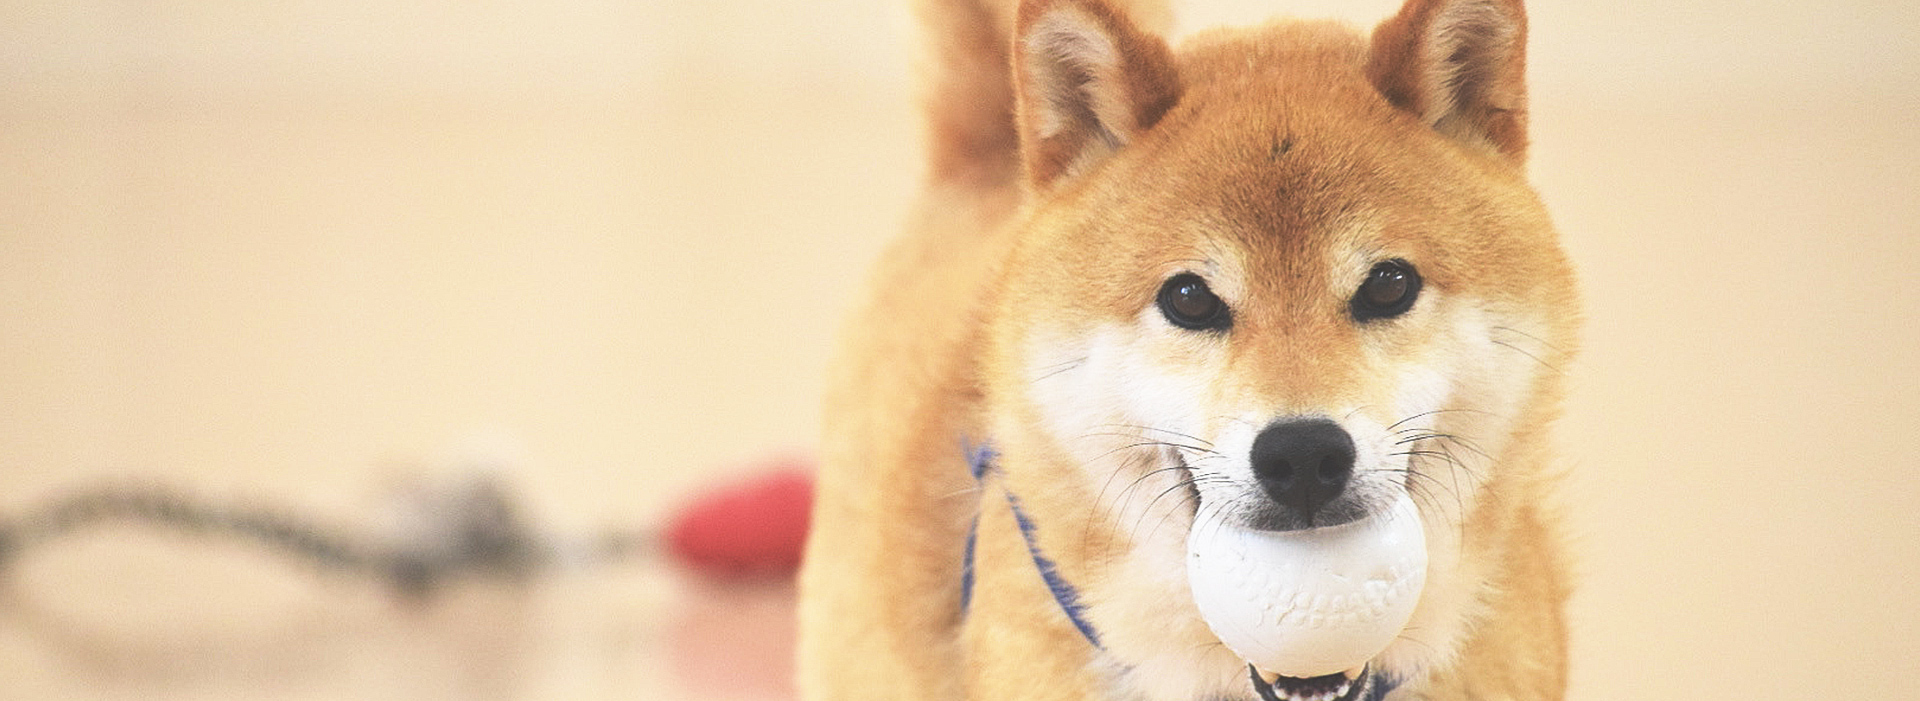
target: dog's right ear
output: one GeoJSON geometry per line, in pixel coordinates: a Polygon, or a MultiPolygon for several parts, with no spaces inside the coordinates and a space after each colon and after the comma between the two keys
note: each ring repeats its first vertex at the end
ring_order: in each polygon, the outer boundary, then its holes
{"type": "Polygon", "coordinates": [[[1060,179],[1083,171],[1152,127],[1179,98],[1180,86],[1171,53],[1163,39],[1140,30],[1130,19],[1104,0],[1025,0],[1018,13],[1013,57],[1022,160],[1029,184],[1042,191],[1060,179]]]}

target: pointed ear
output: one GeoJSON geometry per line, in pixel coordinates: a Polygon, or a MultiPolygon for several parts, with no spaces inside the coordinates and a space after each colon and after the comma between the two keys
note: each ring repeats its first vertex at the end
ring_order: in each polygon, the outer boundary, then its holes
{"type": "Polygon", "coordinates": [[[1028,0],[1021,5],[1017,21],[1013,59],[1022,159],[1029,183],[1040,190],[1097,162],[1153,126],[1178,99],[1179,84],[1169,48],[1161,38],[1140,31],[1129,19],[1103,0],[1028,0]]]}
{"type": "Polygon", "coordinates": [[[1367,74],[1378,90],[1394,105],[1413,114],[1438,131],[1461,142],[1490,148],[1516,163],[1524,162],[1527,145],[1525,70],[1526,17],[1520,0],[1409,0],[1396,16],[1381,24],[1374,32],[1367,74]]]}

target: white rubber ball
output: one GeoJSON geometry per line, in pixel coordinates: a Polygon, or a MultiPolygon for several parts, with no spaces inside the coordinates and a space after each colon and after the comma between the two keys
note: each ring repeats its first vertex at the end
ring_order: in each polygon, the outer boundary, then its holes
{"type": "Polygon", "coordinates": [[[1205,514],[1195,523],[1188,541],[1188,574],[1193,597],[1206,623],[1227,647],[1262,671],[1302,679],[1357,669],[1381,653],[1401,633],[1419,600],[1428,567],[1425,536],[1415,503],[1402,492],[1388,509],[1362,520],[1338,526],[1282,532],[1252,530],[1205,514]]]}

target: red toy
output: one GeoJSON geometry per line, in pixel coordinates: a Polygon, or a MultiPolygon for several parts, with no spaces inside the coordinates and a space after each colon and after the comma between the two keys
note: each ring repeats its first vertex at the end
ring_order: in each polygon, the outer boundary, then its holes
{"type": "Polygon", "coordinates": [[[813,486],[811,470],[799,461],[788,461],[767,475],[716,490],[695,500],[669,521],[666,532],[668,552],[676,560],[702,574],[720,578],[782,578],[794,576],[800,563],[809,522],[813,486]]]}

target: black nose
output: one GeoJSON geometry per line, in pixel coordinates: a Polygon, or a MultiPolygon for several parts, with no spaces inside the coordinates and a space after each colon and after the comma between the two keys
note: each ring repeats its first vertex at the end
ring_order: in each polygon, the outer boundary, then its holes
{"type": "Polygon", "coordinates": [[[1314,521],[1314,514],[1339,496],[1348,483],[1355,462],[1355,447],[1349,434],[1337,424],[1328,419],[1300,419],[1277,422],[1262,430],[1253,443],[1250,456],[1253,473],[1268,495],[1277,503],[1294,511],[1294,515],[1311,525],[1314,521]]]}

